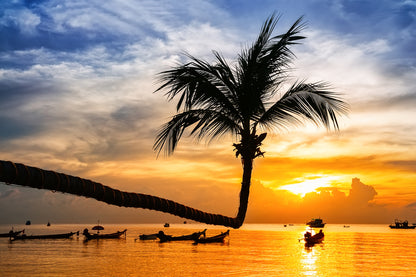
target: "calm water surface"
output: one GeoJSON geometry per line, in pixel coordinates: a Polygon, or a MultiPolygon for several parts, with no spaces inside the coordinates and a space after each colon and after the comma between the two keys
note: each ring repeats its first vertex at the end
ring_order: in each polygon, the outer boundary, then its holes
{"type": "MultiPolygon", "coordinates": [[[[139,234],[148,234],[163,230],[170,235],[183,235],[208,228],[207,235],[214,235],[226,230],[225,228],[195,224],[172,224],[168,229],[160,225],[105,225],[104,233],[128,229],[126,238],[118,240],[85,241],[82,235],[70,239],[19,241],[11,242],[6,238],[0,238],[0,276],[416,276],[416,230],[390,230],[387,225],[350,225],[349,229],[340,225],[326,225],[324,229],[325,241],[321,244],[308,248],[299,240],[307,228],[303,225],[286,226],[281,225],[255,225],[247,224],[240,230],[231,230],[229,238],[222,244],[194,245],[190,242],[170,242],[161,244],[155,241],[135,241],[139,234]]],[[[56,233],[83,230],[87,225],[33,225],[29,226],[14,226],[15,229],[26,228],[26,234],[56,233]]],[[[0,233],[8,232],[11,226],[7,225],[0,225],[0,233]]]]}

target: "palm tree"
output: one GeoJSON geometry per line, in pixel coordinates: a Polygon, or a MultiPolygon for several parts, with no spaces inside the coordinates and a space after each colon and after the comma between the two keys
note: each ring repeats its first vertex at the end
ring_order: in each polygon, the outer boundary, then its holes
{"type": "Polygon", "coordinates": [[[79,195],[117,206],[143,208],[165,212],[185,218],[205,223],[239,228],[244,222],[248,202],[253,160],[264,154],[259,147],[266,136],[265,132],[257,134],[258,130],[272,130],[289,127],[293,124],[301,124],[305,120],[330,128],[338,129],[337,115],[347,113],[347,105],[322,82],[315,83],[297,82],[276,99],[288,77],[289,66],[294,56],[288,47],[305,38],[297,34],[304,28],[301,17],[292,25],[286,33],[271,37],[278,19],[273,15],[265,21],[258,38],[250,48],[242,51],[234,68],[230,67],[226,61],[218,52],[213,52],[217,62],[213,65],[188,55],[190,62],[160,73],[161,86],[157,91],[166,90],[169,101],[179,96],[177,107],[178,114],[162,127],[153,147],[159,153],[163,148],[168,155],[173,153],[185,129],[191,128],[190,134],[200,139],[204,137],[211,139],[227,134],[232,134],[238,143],[233,143],[237,157],[241,156],[243,167],[243,173],[238,214],[235,218],[204,212],[170,200],[144,194],[122,191],[82,178],[9,161],[0,160],[0,182],[79,195]]]}
{"type": "Polygon", "coordinates": [[[308,83],[304,81],[295,82],[286,92],[281,92],[282,86],[289,80],[288,71],[294,56],[289,47],[304,39],[299,33],[304,27],[301,16],[283,35],[271,36],[278,20],[273,14],[265,22],[257,39],[251,47],[241,52],[234,67],[230,66],[223,56],[214,51],[215,61],[214,65],[187,54],[189,62],[160,73],[159,78],[162,84],[156,91],[167,90],[166,95],[169,101],[178,98],[176,109],[178,113],[160,129],[154,144],[154,150],[160,153],[163,149],[168,156],[173,153],[185,130],[189,129],[191,135],[199,139],[206,138],[210,141],[225,134],[231,134],[239,142],[233,144],[236,152],[236,157],[241,156],[243,171],[239,210],[232,227],[238,228],[243,224],[247,209],[253,162],[254,159],[264,154],[260,148],[267,133],[257,133],[261,130],[273,130],[288,127],[293,124],[299,124],[306,120],[330,129],[339,130],[337,115],[347,113],[347,106],[336,93],[331,91],[325,82],[308,83]]]}

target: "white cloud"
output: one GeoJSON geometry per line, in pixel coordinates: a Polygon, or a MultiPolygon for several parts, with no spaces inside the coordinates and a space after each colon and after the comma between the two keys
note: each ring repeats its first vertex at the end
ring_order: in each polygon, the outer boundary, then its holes
{"type": "Polygon", "coordinates": [[[30,10],[24,8],[16,10],[7,9],[5,10],[2,17],[0,19],[0,25],[7,26],[11,26],[16,25],[23,34],[28,35],[32,35],[36,34],[36,29],[38,25],[39,25],[41,21],[39,16],[31,12],[30,10]]]}

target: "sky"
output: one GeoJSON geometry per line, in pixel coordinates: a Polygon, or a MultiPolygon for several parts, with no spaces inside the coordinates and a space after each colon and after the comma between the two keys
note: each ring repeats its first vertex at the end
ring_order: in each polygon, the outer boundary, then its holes
{"type": "MultiPolygon", "coordinates": [[[[292,80],[325,81],[350,105],[349,115],[340,118],[340,132],[333,132],[310,125],[293,127],[280,133],[269,133],[263,147],[265,157],[255,159],[246,223],[302,223],[319,216],[329,223],[390,223],[396,218],[416,222],[416,52],[416,1],[412,0],[296,0],[292,1],[187,0],[180,1],[130,0],[99,1],[63,0],[36,1],[7,0],[0,3],[0,159],[11,161],[82,177],[125,191],[150,194],[172,200],[204,211],[233,216],[237,213],[242,171],[241,163],[233,153],[233,137],[225,137],[209,143],[184,136],[173,156],[158,156],[152,149],[157,130],[175,114],[175,103],[167,101],[163,93],[153,93],[158,86],[157,74],[187,60],[183,52],[211,62],[215,61],[212,50],[219,51],[230,63],[256,39],[262,24],[273,12],[281,16],[274,33],[283,33],[302,15],[307,25],[304,42],[291,48],[296,56],[291,73],[292,80]]],[[[96,222],[111,223],[180,222],[184,219],[155,211],[111,206],[92,199],[0,183],[0,224],[20,224],[31,218],[33,223],[73,223],[96,222]]]]}

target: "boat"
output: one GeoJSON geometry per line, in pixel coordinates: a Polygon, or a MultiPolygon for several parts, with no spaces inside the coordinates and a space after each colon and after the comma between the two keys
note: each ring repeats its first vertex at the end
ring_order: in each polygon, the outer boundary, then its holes
{"type": "Polygon", "coordinates": [[[400,221],[396,219],[394,225],[392,224],[388,226],[392,229],[415,229],[416,227],[416,225],[412,224],[414,225],[409,225],[408,221],[406,220],[404,221],[400,221]]]}
{"type": "Polygon", "coordinates": [[[37,239],[62,239],[71,238],[77,232],[68,232],[70,233],[54,234],[36,235],[27,235],[25,234],[18,236],[13,237],[12,240],[18,240],[37,239]]]}
{"type": "Polygon", "coordinates": [[[315,218],[317,219],[312,219],[312,220],[306,223],[306,224],[312,228],[322,228],[326,225],[325,224],[321,218],[315,218]]]}
{"type": "Polygon", "coordinates": [[[48,221],[46,226],[48,227],[51,226],[50,222],[48,221]]]}
{"type": "MultiPolygon", "coordinates": [[[[153,233],[155,234],[143,234],[139,235],[139,239],[142,240],[155,240],[159,237],[157,237],[158,233],[153,233]]],[[[137,240],[136,238],[135,240],[137,240]]]]}
{"type": "Polygon", "coordinates": [[[11,230],[7,233],[0,233],[0,237],[11,237],[9,238],[14,237],[20,235],[22,232],[23,234],[25,230],[23,229],[24,230],[16,231],[11,230]]]}
{"type": "Polygon", "coordinates": [[[227,232],[223,232],[220,234],[215,236],[209,237],[201,237],[195,240],[194,239],[194,244],[203,243],[214,243],[218,242],[223,243],[225,238],[225,237],[229,236],[229,230],[225,231],[227,232]]]}
{"type": "Polygon", "coordinates": [[[321,243],[324,239],[324,234],[321,229],[319,232],[314,235],[309,231],[307,231],[304,235],[305,245],[308,246],[312,246],[318,243],[321,243]]]}
{"type": "Polygon", "coordinates": [[[169,223],[165,223],[164,226],[165,227],[170,227],[170,224],[169,223]]]}
{"type": "Polygon", "coordinates": [[[29,220],[27,220],[25,224],[26,225],[31,225],[31,221],[29,220]]]}
{"type": "Polygon", "coordinates": [[[93,234],[89,233],[88,228],[84,229],[83,234],[86,238],[86,240],[97,239],[116,239],[120,238],[123,234],[125,235],[127,230],[128,229],[126,229],[122,231],[118,231],[114,233],[104,234],[96,233],[98,234],[93,234]]]}
{"type": "Polygon", "coordinates": [[[206,229],[200,232],[195,232],[189,235],[177,236],[166,235],[163,231],[159,231],[158,235],[157,233],[157,238],[159,238],[160,242],[177,241],[181,241],[192,240],[194,241],[198,239],[203,235],[205,238],[206,229]]]}

